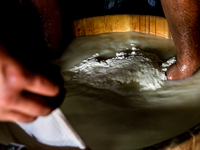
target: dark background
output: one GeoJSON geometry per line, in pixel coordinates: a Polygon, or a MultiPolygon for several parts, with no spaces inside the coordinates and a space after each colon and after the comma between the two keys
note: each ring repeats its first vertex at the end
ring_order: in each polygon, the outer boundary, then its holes
{"type": "MultiPolygon", "coordinates": [[[[39,20],[37,17],[36,11],[31,11],[34,9],[31,4],[28,0],[23,0],[23,9],[21,6],[19,1],[15,0],[2,0],[0,3],[0,43],[10,51],[14,55],[19,55],[15,57],[24,57],[20,54],[32,56],[34,58],[40,56],[41,59],[48,58],[46,59],[59,57],[61,53],[51,53],[47,46],[42,34],[41,27],[39,20]]],[[[121,0],[120,7],[116,5],[110,9],[106,9],[108,2],[110,0],[70,0],[72,1],[64,0],[59,0],[61,11],[62,19],[63,41],[60,52],[62,52],[69,43],[73,38],[72,24],[73,20],[89,17],[106,15],[119,14],[136,14],[151,15],[160,16],[164,17],[164,15],[161,4],[159,0],[157,0],[157,7],[151,7],[147,0],[121,0]]],[[[117,0],[113,0],[117,4],[117,0]]]]}

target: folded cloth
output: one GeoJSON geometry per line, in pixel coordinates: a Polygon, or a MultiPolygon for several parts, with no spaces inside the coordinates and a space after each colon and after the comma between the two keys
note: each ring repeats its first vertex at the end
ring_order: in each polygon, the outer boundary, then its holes
{"type": "Polygon", "coordinates": [[[26,124],[24,123],[18,123],[18,124],[26,133],[35,138],[39,142],[50,146],[67,147],[75,147],[81,149],[86,149],[86,147],[82,140],[81,139],[71,126],[62,113],[60,109],[56,109],[49,115],[45,117],[38,117],[34,122],[26,124]]]}

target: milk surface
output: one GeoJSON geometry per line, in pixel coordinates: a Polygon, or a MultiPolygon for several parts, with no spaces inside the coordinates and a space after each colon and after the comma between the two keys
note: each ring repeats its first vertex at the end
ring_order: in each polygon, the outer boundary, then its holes
{"type": "MultiPolygon", "coordinates": [[[[100,81],[93,82],[98,75],[95,76],[95,64],[93,67],[89,76],[85,74],[78,72],[81,63],[85,60],[93,60],[99,58],[95,63],[102,61],[106,67],[106,61],[116,60],[118,57],[122,58],[122,54],[127,50],[138,50],[144,52],[156,54],[161,62],[160,65],[168,60],[176,55],[175,47],[173,41],[168,39],[141,33],[130,32],[128,33],[113,33],[91,36],[79,37],[73,40],[64,53],[58,63],[61,67],[63,76],[65,80],[65,85],[67,92],[64,103],[61,107],[62,110],[69,121],[86,144],[94,150],[123,150],[138,149],[153,145],[176,136],[197,125],[200,121],[200,73],[198,72],[192,77],[183,80],[171,81],[164,81],[162,85],[156,89],[152,89],[140,90],[145,87],[132,80],[127,82],[127,79],[124,75],[122,83],[121,77],[125,74],[121,72],[113,75],[112,79],[104,74],[100,81]],[[115,81],[120,79],[120,83],[115,84],[115,81]],[[94,80],[90,79],[94,76],[94,80]]],[[[107,64],[109,69],[113,62],[107,64]]],[[[136,67],[130,65],[129,68],[136,67]]],[[[110,73],[108,69],[105,73],[110,73]]],[[[160,66],[156,69],[163,68],[160,66]]],[[[126,62],[126,59],[121,59],[126,62]]],[[[116,65],[113,67],[116,69],[116,65]]]]}

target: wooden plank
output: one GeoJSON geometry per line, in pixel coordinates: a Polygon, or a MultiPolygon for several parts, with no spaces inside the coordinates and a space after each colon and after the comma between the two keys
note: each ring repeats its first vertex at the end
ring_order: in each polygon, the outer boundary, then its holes
{"type": "Polygon", "coordinates": [[[130,16],[128,15],[107,15],[109,16],[105,16],[105,32],[122,32],[131,31],[130,28],[130,16]]]}
{"type": "Polygon", "coordinates": [[[128,15],[116,15],[115,27],[117,32],[125,32],[130,31],[130,16],[128,15]]]}
{"type": "Polygon", "coordinates": [[[114,32],[115,31],[114,27],[115,21],[114,20],[114,16],[113,16],[107,15],[109,16],[105,16],[104,24],[105,26],[105,32],[114,32]]]}
{"type": "Polygon", "coordinates": [[[93,34],[98,34],[105,33],[105,26],[104,21],[105,23],[105,17],[104,16],[100,16],[98,17],[93,17],[94,25],[93,34]]]}
{"type": "Polygon", "coordinates": [[[85,23],[84,19],[78,19],[80,20],[75,20],[73,24],[74,36],[76,37],[86,35],[85,23]]]}
{"type": "Polygon", "coordinates": [[[104,25],[105,20],[104,16],[99,16],[101,17],[96,17],[86,18],[84,19],[85,23],[85,27],[86,35],[92,35],[96,34],[105,33],[105,23],[104,25]]]}
{"type": "Polygon", "coordinates": [[[156,17],[154,16],[150,16],[150,34],[156,35],[156,17]]]}
{"type": "Polygon", "coordinates": [[[84,19],[85,23],[85,27],[86,35],[93,35],[94,33],[94,18],[93,17],[91,18],[86,18],[84,19]]]}
{"type": "Polygon", "coordinates": [[[139,15],[131,15],[130,18],[130,29],[131,31],[135,31],[139,32],[139,15]]]}
{"type": "Polygon", "coordinates": [[[148,15],[146,15],[146,33],[148,33],[149,35],[150,31],[150,16],[148,15]]]}
{"type": "Polygon", "coordinates": [[[172,37],[168,24],[167,20],[164,18],[163,17],[164,23],[164,28],[163,33],[164,35],[163,36],[167,38],[172,39],[172,37]]]}
{"type": "Polygon", "coordinates": [[[166,35],[164,34],[165,28],[165,19],[161,17],[156,17],[156,35],[161,36],[165,37],[164,36],[166,35]]]}
{"type": "Polygon", "coordinates": [[[144,15],[139,15],[139,32],[146,33],[146,16],[144,15]]]}

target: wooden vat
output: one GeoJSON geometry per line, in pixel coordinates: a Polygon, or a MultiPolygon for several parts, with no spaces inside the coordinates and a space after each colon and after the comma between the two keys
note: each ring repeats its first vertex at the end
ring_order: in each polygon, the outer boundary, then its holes
{"type": "Polygon", "coordinates": [[[92,35],[104,33],[113,32],[124,32],[133,31],[151,34],[160,36],[172,39],[172,37],[166,19],[162,17],[151,16],[145,15],[106,15],[108,16],[103,16],[87,18],[76,20],[73,23],[74,37],[82,36],[87,35],[92,35]]]}
{"type": "MultiPolygon", "coordinates": [[[[153,16],[145,15],[108,15],[106,16],[102,16],[87,18],[80,19],[73,22],[73,29],[74,37],[76,37],[88,35],[92,35],[111,32],[126,32],[133,31],[145,33],[165,37],[171,39],[172,39],[172,37],[169,29],[168,24],[165,18],[153,16]]],[[[198,125],[193,128],[178,136],[158,144],[145,148],[142,149],[144,150],[153,150],[157,149],[162,150],[200,150],[200,125],[198,125]]]]}

